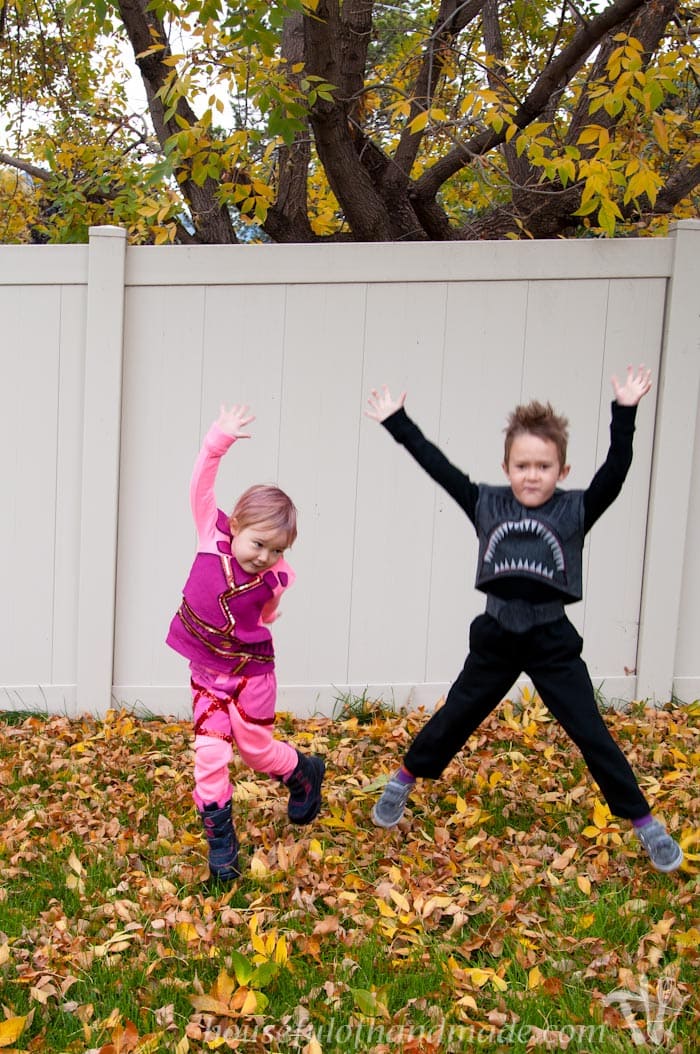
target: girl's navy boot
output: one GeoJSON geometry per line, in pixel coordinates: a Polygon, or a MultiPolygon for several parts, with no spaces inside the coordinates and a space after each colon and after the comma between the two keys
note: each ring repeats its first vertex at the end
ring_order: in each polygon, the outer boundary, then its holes
{"type": "Polygon", "coordinates": [[[239,843],[233,826],[231,808],[232,804],[230,800],[220,808],[216,802],[206,805],[200,812],[208,845],[208,860],[211,878],[214,883],[227,884],[236,880],[240,875],[238,864],[239,843]]]}
{"type": "Polygon", "coordinates": [[[317,816],[321,806],[321,788],[324,776],[325,766],[323,760],[315,755],[304,755],[297,750],[298,763],[292,774],[284,781],[290,792],[288,804],[288,816],[291,822],[298,824],[305,824],[310,822],[317,816]]]}

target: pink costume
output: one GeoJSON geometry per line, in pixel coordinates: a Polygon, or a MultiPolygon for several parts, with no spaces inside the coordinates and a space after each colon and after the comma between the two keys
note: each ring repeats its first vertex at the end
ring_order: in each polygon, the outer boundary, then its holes
{"type": "Polygon", "coordinates": [[[295,748],[273,737],[276,690],[273,642],[265,623],[274,621],[281,593],[294,582],[294,572],[282,558],[260,576],[244,572],[231,552],[231,534],[228,518],[215,504],[214,485],[220,461],[235,439],[213,425],[207,433],[193,471],[189,496],[198,536],[197,553],[183,591],[183,601],[170,626],[166,643],[190,660],[195,740],[195,782],[194,799],[199,809],[215,801],[221,808],[233,795],[229,773],[234,741],[244,762],[256,771],[286,779],[294,770],[299,760],[295,748]]]}

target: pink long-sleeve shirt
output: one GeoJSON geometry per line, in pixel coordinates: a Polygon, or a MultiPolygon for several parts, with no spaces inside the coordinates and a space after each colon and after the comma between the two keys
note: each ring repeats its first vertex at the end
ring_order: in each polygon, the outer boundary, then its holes
{"type": "Polygon", "coordinates": [[[208,431],[193,470],[190,491],[191,506],[197,531],[197,552],[183,591],[183,600],[170,625],[166,643],[196,665],[223,674],[253,676],[274,669],[274,651],[271,633],[265,624],[274,620],[281,593],[294,582],[294,572],[283,558],[262,574],[254,575],[243,570],[231,553],[231,534],[228,516],[216,505],[214,485],[221,458],[236,440],[214,425],[208,431]]]}

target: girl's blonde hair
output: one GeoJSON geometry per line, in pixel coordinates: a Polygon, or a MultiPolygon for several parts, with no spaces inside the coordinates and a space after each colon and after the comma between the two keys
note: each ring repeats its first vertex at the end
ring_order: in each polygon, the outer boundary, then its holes
{"type": "Polygon", "coordinates": [[[235,520],[237,531],[256,524],[267,526],[286,534],[285,548],[292,545],[297,536],[297,509],[287,494],[277,487],[259,484],[249,487],[238,499],[229,520],[232,531],[235,520]]]}

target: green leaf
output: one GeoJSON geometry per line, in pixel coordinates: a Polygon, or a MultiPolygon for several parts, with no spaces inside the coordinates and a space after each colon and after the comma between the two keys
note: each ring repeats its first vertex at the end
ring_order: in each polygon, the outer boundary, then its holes
{"type": "Polygon", "coordinates": [[[352,988],[350,990],[357,1006],[364,1015],[370,1017],[376,1017],[384,1014],[386,1009],[379,1001],[376,993],[360,988],[352,988]]]}
{"type": "Polygon", "coordinates": [[[248,985],[255,972],[255,967],[239,952],[235,949],[232,949],[229,954],[234,971],[237,983],[242,986],[248,985]]]}
{"type": "Polygon", "coordinates": [[[248,983],[251,987],[258,989],[266,987],[270,982],[279,972],[279,964],[273,961],[270,961],[259,964],[250,976],[248,983]]]}

